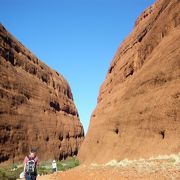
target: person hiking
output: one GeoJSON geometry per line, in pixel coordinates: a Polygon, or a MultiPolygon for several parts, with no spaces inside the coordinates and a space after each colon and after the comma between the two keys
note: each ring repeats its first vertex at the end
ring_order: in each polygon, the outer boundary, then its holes
{"type": "Polygon", "coordinates": [[[57,164],[55,160],[53,160],[52,165],[52,173],[57,172],[57,164]]]}
{"type": "Polygon", "coordinates": [[[39,160],[37,156],[36,155],[36,149],[34,148],[33,147],[30,151],[29,155],[25,157],[24,162],[24,175],[26,180],[36,180],[37,174],[37,167],[39,164],[39,160]]]}

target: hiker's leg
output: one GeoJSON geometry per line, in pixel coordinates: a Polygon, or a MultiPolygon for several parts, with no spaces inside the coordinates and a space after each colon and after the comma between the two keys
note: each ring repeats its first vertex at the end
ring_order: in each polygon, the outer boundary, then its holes
{"type": "Polygon", "coordinates": [[[26,180],[31,180],[31,176],[27,175],[25,177],[26,180]]]}
{"type": "Polygon", "coordinates": [[[52,170],[52,173],[56,172],[55,171],[54,167],[52,170]]]}
{"type": "Polygon", "coordinates": [[[36,180],[36,176],[34,175],[32,175],[31,178],[31,180],[36,180]]]}

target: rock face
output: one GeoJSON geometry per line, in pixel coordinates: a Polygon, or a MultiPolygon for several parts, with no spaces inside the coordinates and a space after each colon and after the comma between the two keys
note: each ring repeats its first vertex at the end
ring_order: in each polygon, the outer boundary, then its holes
{"type": "Polygon", "coordinates": [[[153,5],[143,12],[137,20],[134,28],[132,32],[125,40],[117,51],[112,62],[105,80],[100,89],[97,106],[92,115],[87,135],[80,149],[78,156],[83,163],[103,163],[113,159],[119,160],[124,159],[146,158],[161,154],[180,153],[180,24],[180,0],[158,0],[153,5]]]}
{"type": "Polygon", "coordinates": [[[35,147],[38,148],[38,153],[41,159],[53,159],[51,158],[62,159],[68,156],[78,155],[77,154],[79,147],[84,137],[84,131],[79,119],[78,113],[73,101],[73,97],[69,86],[66,80],[57,72],[51,69],[41,61],[28,50],[9,33],[6,30],[1,24],[0,26],[0,162],[11,160],[17,161],[23,159],[31,147],[35,147]]]}

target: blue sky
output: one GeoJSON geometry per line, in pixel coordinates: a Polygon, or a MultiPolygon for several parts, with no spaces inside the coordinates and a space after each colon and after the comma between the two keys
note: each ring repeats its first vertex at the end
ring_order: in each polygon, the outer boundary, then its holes
{"type": "Polygon", "coordinates": [[[29,49],[41,60],[64,76],[70,84],[76,106],[80,115],[80,118],[86,133],[89,123],[91,114],[96,106],[99,89],[104,80],[112,59],[118,47],[123,40],[131,31],[134,25],[135,20],[142,11],[154,2],[154,0],[0,0],[0,22],[20,41],[29,49]]]}

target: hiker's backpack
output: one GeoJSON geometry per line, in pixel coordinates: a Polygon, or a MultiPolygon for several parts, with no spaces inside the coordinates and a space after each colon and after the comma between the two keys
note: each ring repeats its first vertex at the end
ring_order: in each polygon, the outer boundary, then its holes
{"type": "Polygon", "coordinates": [[[30,174],[35,174],[36,172],[36,163],[35,158],[29,158],[28,156],[28,161],[26,167],[26,172],[30,174]]]}

